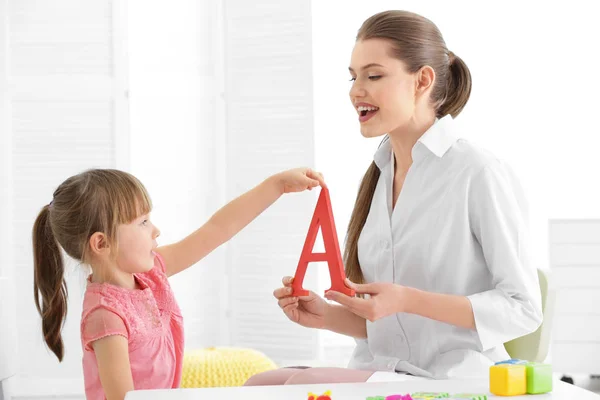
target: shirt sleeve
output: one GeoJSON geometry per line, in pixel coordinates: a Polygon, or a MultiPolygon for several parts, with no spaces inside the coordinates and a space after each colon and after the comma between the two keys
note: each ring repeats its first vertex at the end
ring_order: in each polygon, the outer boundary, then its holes
{"type": "Polygon", "coordinates": [[[127,340],[129,336],[128,330],[124,321],[121,316],[106,308],[102,307],[98,307],[87,315],[82,322],[81,327],[82,345],[83,343],[84,350],[91,351],[93,342],[108,336],[117,335],[124,336],[127,340]]]}
{"type": "Polygon", "coordinates": [[[477,332],[482,352],[534,331],[540,326],[542,319],[541,297],[537,271],[529,260],[528,215],[525,197],[515,176],[500,164],[492,164],[483,168],[472,181],[469,190],[469,215],[472,233],[481,246],[485,260],[491,275],[493,289],[468,296],[472,306],[477,332]]]}

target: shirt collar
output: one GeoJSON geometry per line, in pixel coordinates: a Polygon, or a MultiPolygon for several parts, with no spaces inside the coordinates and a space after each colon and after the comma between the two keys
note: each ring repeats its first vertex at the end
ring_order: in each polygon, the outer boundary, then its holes
{"type": "MultiPolygon", "coordinates": [[[[419,138],[412,150],[412,154],[413,162],[420,160],[429,152],[440,158],[451,148],[458,138],[452,130],[453,120],[451,116],[447,115],[435,121],[433,125],[419,138]]],[[[374,161],[380,170],[387,166],[390,161],[391,143],[387,134],[374,154],[374,161]]]]}

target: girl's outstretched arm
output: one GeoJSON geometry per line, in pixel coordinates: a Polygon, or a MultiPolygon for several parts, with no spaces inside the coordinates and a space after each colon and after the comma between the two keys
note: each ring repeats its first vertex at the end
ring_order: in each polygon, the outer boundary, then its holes
{"type": "Polygon", "coordinates": [[[167,275],[173,275],[186,269],[202,259],[222,244],[228,241],[276,201],[284,193],[298,192],[309,190],[319,185],[326,187],[322,175],[307,168],[298,168],[273,175],[254,188],[235,199],[220,209],[200,228],[179,242],[158,248],[157,251],[165,261],[167,275]]]}

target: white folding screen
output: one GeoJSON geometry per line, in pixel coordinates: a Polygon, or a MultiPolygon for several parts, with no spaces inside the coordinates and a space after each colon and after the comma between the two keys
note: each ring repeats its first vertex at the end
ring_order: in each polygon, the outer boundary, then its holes
{"type": "MultiPolygon", "coordinates": [[[[273,0],[246,1],[242,0],[224,0],[224,50],[226,122],[226,196],[231,197],[240,194],[271,174],[286,168],[314,165],[312,89],[311,22],[310,1],[284,2],[273,0]]],[[[318,353],[318,336],[316,331],[297,326],[286,319],[272,295],[273,290],[280,285],[282,276],[294,274],[316,201],[315,192],[285,196],[229,244],[227,254],[230,308],[230,336],[232,345],[251,347],[263,351],[277,362],[314,360],[318,353]]],[[[309,274],[304,287],[315,288],[316,274],[309,274]]]]}
{"type": "Polygon", "coordinates": [[[40,323],[33,301],[33,273],[31,243],[31,228],[40,208],[52,200],[53,189],[68,176],[91,167],[127,167],[128,148],[126,84],[120,28],[120,3],[109,0],[55,0],[49,1],[7,0],[4,19],[7,35],[5,43],[8,63],[2,77],[8,90],[3,92],[2,116],[8,118],[3,123],[2,149],[9,157],[3,161],[3,180],[11,190],[3,193],[2,206],[13,203],[6,216],[9,220],[1,223],[10,225],[9,241],[2,240],[0,247],[13,243],[14,249],[11,265],[2,267],[16,284],[19,340],[19,364],[16,394],[33,396],[37,393],[80,394],[82,390],[81,353],[79,337],[79,323],[84,282],[81,268],[72,261],[68,265],[69,311],[63,334],[67,346],[64,361],[59,364],[43,345],[40,323]]]}

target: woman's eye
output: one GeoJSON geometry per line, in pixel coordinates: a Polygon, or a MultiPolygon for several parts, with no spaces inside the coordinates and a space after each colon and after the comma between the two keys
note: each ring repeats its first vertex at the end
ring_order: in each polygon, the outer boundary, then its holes
{"type": "Polygon", "coordinates": [[[368,78],[371,80],[377,80],[381,78],[381,76],[377,75],[375,76],[369,76],[368,78]]]}

